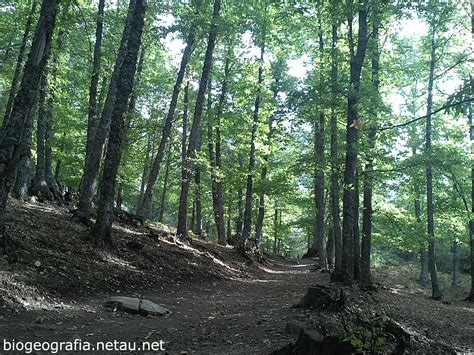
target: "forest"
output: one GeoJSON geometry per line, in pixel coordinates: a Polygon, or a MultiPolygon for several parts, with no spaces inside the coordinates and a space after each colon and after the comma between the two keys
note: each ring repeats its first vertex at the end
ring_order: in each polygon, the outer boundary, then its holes
{"type": "Polygon", "coordinates": [[[462,0],[180,0],[3,0],[0,8],[0,338],[2,351],[67,353],[100,352],[231,354],[469,353],[474,350],[474,77],[474,1],[462,0]]]}

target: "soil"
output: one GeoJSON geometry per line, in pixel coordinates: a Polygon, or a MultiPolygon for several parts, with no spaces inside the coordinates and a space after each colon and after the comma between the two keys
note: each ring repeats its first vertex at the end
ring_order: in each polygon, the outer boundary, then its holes
{"type": "MultiPolygon", "coordinates": [[[[12,200],[9,205],[7,232],[13,238],[16,254],[0,264],[0,339],[3,346],[3,340],[30,341],[70,341],[80,338],[83,342],[112,341],[163,341],[167,353],[238,354],[269,353],[295,341],[297,336],[284,332],[287,322],[295,320],[310,326],[323,317],[339,319],[335,313],[295,308],[312,283],[329,284],[329,274],[314,270],[315,259],[291,260],[264,254],[263,263],[252,257],[242,257],[230,247],[221,247],[205,241],[195,240],[189,245],[178,243],[170,236],[173,231],[166,226],[135,227],[118,222],[114,226],[114,248],[110,251],[97,251],[88,240],[88,228],[74,222],[67,208],[41,204],[23,204],[12,200]],[[105,298],[116,295],[141,297],[162,305],[173,312],[168,316],[156,317],[130,314],[105,308],[103,304],[105,298]]],[[[377,290],[369,293],[358,291],[356,287],[347,290],[350,311],[383,313],[394,319],[412,334],[415,340],[413,349],[429,351],[454,348],[465,352],[474,349],[474,305],[464,301],[439,302],[428,299],[425,293],[388,282],[384,274],[378,274],[377,278],[377,290]]]]}

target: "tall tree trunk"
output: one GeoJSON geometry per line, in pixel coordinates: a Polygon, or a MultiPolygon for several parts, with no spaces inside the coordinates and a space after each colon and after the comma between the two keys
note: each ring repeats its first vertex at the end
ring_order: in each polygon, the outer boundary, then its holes
{"type": "Polygon", "coordinates": [[[55,26],[56,14],[58,6],[58,0],[43,0],[40,17],[37,25],[35,34],[27,61],[24,68],[23,77],[13,104],[9,120],[0,133],[0,244],[4,252],[8,252],[8,237],[5,230],[5,211],[8,195],[12,187],[14,175],[17,170],[23,141],[25,137],[25,130],[29,123],[27,121],[32,119],[30,112],[32,105],[34,104],[40,81],[42,75],[49,58],[52,34],[55,26]]]}
{"type": "MultiPolygon", "coordinates": [[[[28,192],[29,184],[31,157],[32,134],[33,130],[33,117],[29,117],[26,122],[25,125],[24,137],[20,154],[20,158],[17,170],[14,187],[12,192],[15,197],[23,201],[23,202],[27,202],[29,198],[29,190],[28,192]]],[[[36,100],[33,104],[30,109],[29,115],[34,116],[37,107],[36,100]]]]}
{"type": "MultiPolygon", "coordinates": [[[[361,255],[360,272],[360,280],[363,287],[368,288],[372,288],[371,266],[371,250],[372,222],[373,208],[372,204],[373,190],[373,177],[372,175],[376,134],[375,127],[370,127],[367,138],[368,142],[368,151],[366,155],[366,159],[363,180],[363,205],[361,255]]],[[[372,84],[375,94],[375,103],[373,115],[375,119],[377,116],[380,97],[379,92],[380,79],[379,81],[380,62],[379,39],[379,27],[380,23],[378,18],[374,18],[372,26],[373,44],[371,65],[372,69],[372,84]]]]}
{"type": "Polygon", "coordinates": [[[255,165],[255,144],[257,129],[259,121],[259,113],[261,102],[261,86],[263,83],[263,70],[265,47],[265,43],[262,43],[260,51],[260,63],[258,73],[257,89],[253,115],[251,135],[249,158],[249,162],[247,179],[244,214],[242,234],[237,246],[238,251],[245,254],[246,242],[250,237],[251,232],[252,216],[253,186],[253,176],[255,165]]]}
{"type": "Polygon", "coordinates": [[[125,56],[119,71],[117,83],[115,103],[111,119],[111,124],[107,147],[107,151],[104,165],[104,169],[101,180],[99,206],[97,216],[97,220],[90,234],[94,237],[95,244],[102,247],[110,247],[112,243],[111,237],[113,216],[113,206],[117,173],[120,163],[123,148],[122,144],[126,128],[124,114],[126,110],[129,97],[133,89],[135,74],[141,42],[144,20],[146,9],[146,0],[136,0],[136,4],[128,9],[132,12],[130,26],[130,35],[125,56]]]}
{"type": "Polygon", "coordinates": [[[333,269],[334,265],[334,237],[333,226],[329,225],[327,229],[327,247],[326,245],[327,252],[327,256],[328,268],[329,270],[333,269]]]}
{"type": "Polygon", "coordinates": [[[24,56],[27,44],[31,29],[33,18],[35,14],[38,1],[37,0],[33,0],[31,10],[27,18],[23,35],[19,51],[11,84],[8,98],[5,111],[4,116],[2,123],[2,131],[8,122],[10,117],[12,108],[18,85],[20,78],[21,71],[23,64],[24,56]]]}
{"type": "Polygon", "coordinates": [[[347,121],[346,144],[346,151],[344,175],[343,216],[343,255],[342,262],[343,280],[346,285],[352,285],[354,269],[354,232],[355,192],[357,157],[357,138],[358,134],[357,130],[359,117],[357,108],[360,86],[360,78],[367,45],[367,12],[365,5],[361,4],[358,13],[359,21],[359,31],[357,47],[357,51],[355,54],[352,35],[352,18],[349,22],[350,52],[350,87],[348,99],[347,121]]]}
{"type": "Polygon", "coordinates": [[[441,294],[438,281],[437,274],[435,247],[434,215],[433,192],[433,182],[431,157],[432,153],[432,116],[431,118],[434,80],[435,60],[435,30],[434,23],[431,24],[431,47],[430,66],[428,87],[427,112],[425,138],[425,148],[427,156],[426,173],[427,212],[427,232],[429,239],[428,255],[432,289],[432,298],[436,300],[441,299],[441,294]]]}
{"type": "Polygon", "coordinates": [[[121,211],[122,210],[123,200],[123,194],[124,186],[123,182],[120,182],[118,188],[117,192],[116,205],[117,210],[121,211]]]}
{"type": "MultiPolygon", "coordinates": [[[[237,244],[240,239],[241,239],[242,235],[243,221],[243,189],[242,182],[239,181],[238,192],[237,191],[238,197],[237,211],[236,228],[236,238],[237,244]]],[[[242,154],[239,154],[238,161],[239,159],[239,168],[241,172],[243,169],[243,158],[242,154]]]]}
{"type": "MultiPolygon", "coordinates": [[[[136,214],[143,220],[148,218],[153,192],[155,188],[156,181],[158,177],[167,142],[170,134],[175,114],[180,90],[185,74],[187,65],[192,53],[195,40],[195,36],[198,18],[193,23],[186,41],[186,46],[183,52],[180,66],[174,87],[167,116],[166,117],[158,150],[153,162],[148,179],[144,196],[141,204],[136,214]]],[[[199,13],[200,1],[197,1],[196,6],[196,17],[199,13]]]]}
{"type": "Polygon", "coordinates": [[[198,141],[205,96],[206,92],[208,79],[210,74],[214,49],[217,36],[218,24],[221,6],[221,0],[214,0],[213,13],[211,28],[209,34],[206,52],[195,106],[194,116],[188,143],[186,160],[184,166],[185,172],[181,187],[178,214],[177,236],[187,238],[187,214],[189,190],[192,174],[192,170],[193,160],[196,155],[196,150],[198,141]]]}
{"type": "Polygon", "coordinates": [[[452,264],[452,287],[459,287],[461,283],[460,274],[460,252],[458,242],[455,240],[453,240],[452,247],[452,259],[453,257],[452,264]]]}
{"type": "Polygon", "coordinates": [[[216,122],[215,133],[215,138],[214,137],[212,117],[209,117],[208,124],[208,138],[209,154],[211,169],[211,182],[213,206],[214,218],[217,230],[218,242],[221,245],[227,245],[227,238],[225,232],[224,209],[222,177],[220,176],[221,162],[221,146],[220,123],[221,117],[223,112],[223,108],[227,91],[227,84],[228,80],[230,63],[229,58],[225,59],[224,77],[215,118],[216,122]],[[215,149],[214,146],[214,139],[215,139],[215,149]]]}
{"type": "Polygon", "coordinates": [[[79,199],[78,207],[75,214],[76,221],[86,224],[90,224],[90,216],[96,183],[100,169],[100,163],[105,142],[109,134],[112,116],[115,105],[119,72],[124,61],[130,36],[131,20],[131,16],[137,0],[130,0],[129,9],[119,49],[117,55],[113,72],[111,76],[107,93],[103,107],[100,119],[97,123],[93,133],[93,137],[88,156],[86,156],[85,160],[79,199]]]}
{"type": "Polygon", "coordinates": [[[232,230],[231,226],[232,218],[232,206],[231,201],[229,198],[228,207],[227,223],[226,234],[226,244],[232,242],[232,230]]]}
{"type": "Polygon", "coordinates": [[[357,168],[356,171],[355,187],[354,198],[354,218],[353,235],[354,257],[354,273],[353,277],[356,281],[360,279],[361,267],[361,245],[360,241],[359,218],[359,207],[360,203],[359,184],[359,168],[357,168]]]}
{"type": "MultiPolygon", "coordinates": [[[[474,131],[473,120],[472,103],[469,103],[468,111],[469,117],[469,133],[471,145],[471,212],[471,217],[469,223],[470,244],[471,282],[471,290],[467,300],[474,302],[474,216],[474,162],[472,156],[474,156],[474,131]]],[[[473,41],[474,39],[474,2],[471,1],[471,30],[473,41]]],[[[471,88],[474,87],[474,81],[471,75],[470,80],[471,84],[471,88]]]]}
{"type": "Polygon", "coordinates": [[[165,168],[165,172],[163,182],[163,186],[160,200],[160,204],[158,216],[158,222],[163,223],[164,214],[165,208],[166,196],[168,187],[169,173],[171,161],[171,145],[169,145],[167,154],[167,158],[165,168]]]}
{"type": "Polygon", "coordinates": [[[336,108],[338,103],[338,64],[337,49],[338,33],[338,24],[332,24],[332,31],[331,58],[331,145],[330,149],[331,159],[331,186],[330,190],[331,200],[331,207],[332,225],[334,239],[335,259],[334,275],[336,279],[342,278],[342,250],[341,227],[339,197],[340,185],[339,187],[338,150],[338,139],[337,116],[337,112],[336,108]]]}
{"type": "Polygon", "coordinates": [[[46,136],[46,122],[47,110],[46,108],[47,102],[46,98],[47,94],[48,83],[46,69],[41,78],[40,82],[38,107],[38,113],[36,129],[36,156],[37,154],[35,172],[32,185],[33,194],[37,196],[42,200],[44,199],[51,200],[53,197],[48,187],[46,180],[45,164],[46,150],[45,144],[46,136]]]}
{"type": "Polygon", "coordinates": [[[273,247],[273,253],[276,254],[277,254],[278,242],[278,210],[277,205],[275,202],[274,220],[274,235],[273,242],[274,240],[273,247]]]}
{"type": "MultiPolygon", "coordinates": [[[[259,200],[259,205],[255,229],[255,236],[257,247],[259,247],[262,237],[263,225],[265,213],[265,191],[263,188],[260,193],[259,200]]],[[[273,99],[276,101],[279,90],[280,90],[279,85],[281,78],[281,72],[277,67],[274,72],[274,80],[272,92],[273,92],[273,99]]],[[[274,129],[273,124],[275,120],[275,115],[273,114],[268,117],[268,132],[266,145],[269,147],[271,143],[272,135],[273,137],[274,129]]],[[[265,184],[267,177],[269,160],[270,156],[268,153],[263,156],[264,163],[261,172],[261,181],[265,184]]]]}
{"type": "Polygon", "coordinates": [[[91,150],[93,145],[96,128],[98,122],[97,117],[98,107],[97,98],[98,84],[100,76],[101,64],[101,53],[104,18],[104,12],[105,0],[99,0],[97,17],[96,22],[96,30],[95,35],[96,39],[94,48],[93,61],[91,80],[89,91],[88,120],[86,142],[86,160],[91,154],[91,150]]]}
{"type": "Polygon", "coordinates": [[[322,270],[327,270],[326,240],[325,239],[325,166],[326,161],[325,156],[325,114],[323,108],[323,92],[324,88],[323,67],[323,60],[322,55],[324,48],[323,36],[320,16],[319,18],[319,50],[321,54],[319,73],[319,89],[318,98],[319,104],[318,108],[319,112],[319,117],[315,125],[314,144],[314,158],[315,164],[314,187],[314,193],[316,213],[315,224],[315,236],[313,248],[317,251],[319,259],[319,265],[322,270]]]}
{"type": "Polygon", "coordinates": [[[149,163],[150,157],[152,150],[152,138],[153,134],[149,133],[147,142],[145,158],[142,174],[141,179],[139,196],[137,206],[136,208],[138,209],[142,201],[145,187],[145,182],[149,172],[149,163]]]}
{"type": "MultiPolygon", "coordinates": [[[[420,274],[419,281],[422,286],[428,285],[429,281],[429,267],[428,260],[427,249],[423,242],[420,248],[420,274]]],[[[421,225],[422,221],[421,219],[422,215],[422,212],[420,196],[420,190],[418,182],[414,177],[414,192],[415,196],[414,203],[415,216],[417,224],[421,225]]],[[[412,155],[415,156],[416,154],[416,148],[412,146],[412,155]]]]}

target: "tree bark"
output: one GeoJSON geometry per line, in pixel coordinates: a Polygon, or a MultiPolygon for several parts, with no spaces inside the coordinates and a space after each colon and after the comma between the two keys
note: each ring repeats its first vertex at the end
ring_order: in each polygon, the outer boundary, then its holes
{"type": "Polygon", "coordinates": [[[16,94],[19,81],[24,58],[24,56],[29,36],[30,36],[32,22],[35,14],[38,1],[37,0],[33,0],[31,10],[27,18],[23,35],[20,47],[10,88],[9,94],[3,119],[1,127],[2,131],[7,124],[9,120],[14,100],[16,94]]]}
{"type": "Polygon", "coordinates": [[[452,287],[458,287],[461,285],[460,272],[460,252],[458,242],[455,240],[453,240],[452,247],[452,258],[453,256],[452,265],[452,287]]]}
{"type": "MultiPolygon", "coordinates": [[[[474,163],[473,159],[474,153],[474,131],[473,120],[472,103],[469,103],[468,111],[469,127],[469,132],[471,147],[471,215],[469,223],[470,247],[471,290],[467,300],[474,302],[474,163]]],[[[471,33],[474,41],[474,2],[471,1],[471,33]]],[[[471,75],[470,80],[471,84],[471,88],[474,87],[474,81],[471,75]]]]}
{"type": "MultiPolygon", "coordinates": [[[[169,138],[175,114],[180,90],[185,74],[187,65],[192,53],[195,40],[195,35],[197,27],[197,19],[193,24],[186,40],[186,46],[183,52],[180,66],[174,87],[167,116],[166,117],[158,150],[153,162],[148,179],[144,196],[140,206],[136,214],[143,220],[148,218],[153,193],[160,169],[162,160],[165,152],[165,148],[169,138]]],[[[198,0],[196,7],[196,15],[197,15],[200,2],[198,0]]]]}
{"type": "Polygon", "coordinates": [[[91,80],[89,91],[88,120],[86,142],[86,158],[90,156],[92,147],[93,147],[94,137],[98,120],[97,119],[98,106],[97,99],[98,84],[100,76],[101,66],[101,53],[104,19],[104,14],[105,0],[99,0],[96,23],[95,42],[93,58],[93,62],[91,80]]]}
{"type": "MultiPolygon", "coordinates": [[[[238,200],[237,209],[236,230],[236,238],[237,244],[240,239],[241,239],[242,235],[243,221],[243,189],[242,182],[239,181],[238,191],[237,194],[238,200]]],[[[239,159],[239,168],[241,172],[243,169],[243,158],[242,154],[239,154],[238,161],[239,159]]]]}
{"type": "Polygon", "coordinates": [[[430,29],[431,33],[431,47],[430,66],[428,87],[427,112],[425,138],[425,150],[427,155],[426,174],[427,213],[427,232],[429,239],[428,253],[430,274],[432,287],[432,298],[436,300],[441,299],[441,294],[438,281],[436,264],[435,243],[434,218],[433,189],[432,162],[431,163],[432,145],[432,119],[431,115],[432,107],[434,79],[435,61],[435,27],[433,22],[430,29]]]}
{"type": "Polygon", "coordinates": [[[338,280],[342,275],[342,251],[341,224],[339,198],[339,194],[340,188],[339,183],[338,154],[339,156],[338,143],[337,112],[336,109],[338,102],[338,64],[337,49],[336,49],[338,38],[338,25],[333,23],[332,28],[331,61],[331,145],[330,149],[331,159],[331,189],[330,193],[331,197],[331,206],[332,226],[334,238],[335,258],[334,276],[338,280]]]}
{"type": "Polygon", "coordinates": [[[194,116],[188,143],[186,160],[184,165],[185,175],[181,185],[180,199],[179,203],[178,216],[177,235],[182,238],[187,238],[187,214],[189,189],[192,175],[192,170],[193,160],[196,155],[196,150],[198,141],[205,96],[206,92],[209,75],[211,70],[213,54],[217,37],[218,21],[220,14],[221,4],[221,0],[214,0],[213,13],[211,28],[209,34],[206,52],[195,106],[194,116]]]}
{"type": "Polygon", "coordinates": [[[260,63],[258,71],[258,76],[257,89],[253,115],[250,146],[249,157],[249,162],[247,179],[244,214],[242,234],[237,246],[237,250],[241,253],[245,253],[246,243],[249,238],[251,233],[252,215],[253,189],[253,176],[255,165],[255,146],[256,134],[259,121],[259,113],[261,102],[261,86],[263,83],[263,68],[265,48],[265,43],[263,43],[260,49],[260,63]]]}
{"type": "Polygon", "coordinates": [[[127,48],[130,35],[131,19],[131,15],[135,6],[136,0],[130,0],[129,9],[119,49],[117,55],[113,72],[111,76],[107,93],[100,119],[97,123],[93,133],[93,139],[90,147],[89,154],[85,159],[84,168],[80,190],[80,194],[78,206],[75,215],[76,221],[83,223],[87,225],[90,223],[90,216],[96,183],[100,168],[100,163],[103,152],[104,144],[109,134],[112,116],[115,105],[119,72],[127,52],[127,48]]]}
{"type": "MultiPolygon", "coordinates": [[[[368,142],[368,152],[366,155],[366,159],[364,172],[363,203],[362,232],[361,252],[360,273],[360,280],[363,288],[372,288],[371,263],[372,219],[373,213],[372,199],[373,195],[373,177],[372,175],[376,134],[375,127],[370,127],[367,138],[368,142]]],[[[371,66],[372,72],[372,84],[375,94],[375,105],[373,115],[375,119],[379,110],[378,105],[380,99],[379,90],[380,82],[379,78],[380,64],[379,37],[379,27],[380,23],[378,18],[374,18],[372,26],[373,45],[371,66]]]]}
{"type": "Polygon", "coordinates": [[[29,55],[26,63],[24,69],[23,77],[13,103],[12,110],[8,122],[3,128],[0,133],[0,245],[4,252],[8,252],[9,241],[5,229],[5,210],[9,192],[10,192],[13,182],[13,178],[18,166],[25,129],[29,123],[27,121],[33,118],[30,112],[32,105],[34,104],[40,81],[42,75],[49,58],[52,34],[54,29],[58,4],[58,0],[44,0],[42,4],[41,11],[29,55]]]}
{"type": "MultiPolygon", "coordinates": [[[[315,223],[315,231],[313,248],[318,251],[319,265],[322,270],[327,270],[328,267],[327,262],[326,248],[325,231],[325,171],[325,166],[326,162],[325,155],[325,114],[323,108],[323,92],[324,88],[323,67],[323,60],[321,57],[319,72],[319,91],[318,98],[319,104],[318,108],[319,112],[319,118],[316,123],[314,129],[314,158],[315,164],[314,187],[314,193],[316,214],[315,223]]],[[[319,26],[319,50],[322,56],[324,49],[324,45],[322,29],[320,21],[319,26]]]]}
{"type": "Polygon", "coordinates": [[[223,111],[223,108],[227,91],[227,84],[228,80],[230,63],[229,58],[225,58],[224,76],[216,114],[215,117],[216,122],[215,133],[215,139],[214,137],[213,126],[211,117],[209,117],[208,124],[208,138],[209,156],[211,168],[211,182],[213,206],[214,218],[217,230],[218,242],[221,245],[227,245],[227,238],[225,232],[224,210],[223,187],[220,174],[222,166],[221,161],[221,145],[220,122],[223,111]],[[215,149],[214,146],[214,138],[215,140],[215,149]]]}
{"type": "Polygon", "coordinates": [[[166,164],[165,169],[165,173],[163,181],[163,187],[161,196],[160,200],[160,204],[158,216],[158,222],[163,223],[164,214],[165,208],[166,197],[168,186],[169,174],[171,159],[171,145],[169,145],[168,150],[166,164]]]}
{"type": "Polygon", "coordinates": [[[46,164],[45,160],[46,154],[46,148],[45,144],[46,138],[46,121],[47,111],[46,107],[47,103],[46,99],[47,95],[48,83],[46,69],[41,78],[39,92],[39,105],[36,130],[36,156],[37,154],[35,172],[32,184],[32,188],[33,194],[37,196],[41,200],[45,199],[51,201],[53,197],[46,181],[46,169],[45,171],[46,164]]]}
{"type": "Polygon", "coordinates": [[[101,247],[110,247],[112,243],[111,237],[113,216],[113,206],[117,173],[120,163],[122,152],[122,145],[126,127],[124,116],[126,110],[129,97],[133,89],[134,80],[144,23],[144,19],[147,5],[145,0],[136,0],[135,6],[130,6],[129,11],[131,11],[130,34],[126,53],[118,73],[115,102],[111,118],[111,123],[103,174],[101,180],[99,206],[97,216],[97,220],[91,232],[94,239],[95,244],[101,247]]]}
{"type": "Polygon", "coordinates": [[[27,202],[29,198],[29,190],[28,192],[29,184],[31,157],[32,134],[33,130],[33,117],[37,108],[36,99],[34,103],[31,107],[29,114],[31,117],[28,118],[25,124],[25,128],[24,137],[20,154],[20,158],[18,166],[16,175],[15,182],[12,193],[14,197],[23,201],[23,202],[27,202]]]}
{"type": "MultiPolygon", "coordinates": [[[[343,280],[346,285],[352,285],[354,269],[354,234],[355,190],[357,159],[357,126],[359,117],[357,109],[361,72],[367,45],[367,9],[362,5],[358,12],[359,22],[359,33],[356,53],[354,53],[354,46],[351,43],[350,69],[350,89],[348,97],[347,123],[346,142],[346,151],[344,175],[343,216],[343,230],[342,271],[343,280]]],[[[352,19],[349,20],[349,32],[350,42],[353,43],[352,34],[352,19]]]]}
{"type": "Polygon", "coordinates": [[[354,272],[353,276],[354,280],[360,280],[361,268],[361,245],[360,241],[359,218],[359,207],[360,203],[359,184],[359,170],[357,167],[356,170],[355,189],[354,196],[354,224],[353,229],[354,263],[354,272]]]}

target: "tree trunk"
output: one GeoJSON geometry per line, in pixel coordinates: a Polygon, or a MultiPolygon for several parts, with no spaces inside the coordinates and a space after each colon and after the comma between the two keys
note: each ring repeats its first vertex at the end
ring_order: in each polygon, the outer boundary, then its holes
{"type": "Polygon", "coordinates": [[[31,10],[27,18],[23,35],[20,47],[10,88],[9,94],[3,119],[1,127],[2,131],[7,124],[9,120],[14,100],[16,94],[19,81],[25,53],[26,48],[31,29],[32,22],[36,11],[37,4],[37,0],[33,0],[31,10]]]}
{"type": "Polygon", "coordinates": [[[88,120],[86,142],[86,158],[90,156],[97,124],[97,115],[98,109],[97,98],[98,84],[100,76],[101,64],[101,55],[102,39],[104,19],[104,12],[105,0],[99,0],[96,24],[96,31],[95,35],[96,39],[94,49],[92,72],[89,93],[88,120]]]}
{"type": "MultiPolygon", "coordinates": [[[[373,177],[372,175],[376,134],[375,127],[370,127],[367,138],[368,142],[368,151],[366,155],[366,159],[363,179],[363,206],[362,229],[361,255],[360,272],[360,280],[363,287],[368,288],[372,288],[371,263],[372,218],[373,212],[372,200],[373,194],[373,177]]],[[[379,102],[380,98],[379,91],[379,86],[380,82],[379,77],[380,62],[379,39],[379,21],[376,17],[373,21],[373,48],[371,65],[372,69],[372,84],[375,94],[375,103],[373,115],[375,119],[379,110],[379,102]]]]}
{"type": "Polygon", "coordinates": [[[351,44],[350,77],[350,87],[348,99],[347,121],[346,144],[346,151],[344,175],[343,216],[343,246],[342,271],[343,280],[346,285],[352,285],[354,269],[354,244],[353,240],[354,236],[355,189],[357,160],[357,138],[358,134],[357,129],[359,116],[357,108],[360,86],[360,78],[367,45],[367,11],[362,4],[358,12],[359,22],[359,33],[356,53],[354,53],[354,49],[352,37],[352,20],[349,21],[349,35],[351,44]]]}
{"type": "Polygon", "coordinates": [[[104,144],[109,134],[112,116],[115,105],[119,72],[123,63],[127,50],[130,33],[131,15],[135,6],[136,0],[130,0],[129,9],[119,49],[117,55],[113,72],[111,76],[107,93],[100,119],[97,123],[93,133],[93,137],[89,152],[85,159],[84,168],[80,190],[80,194],[78,206],[75,216],[76,221],[86,224],[90,224],[90,216],[96,183],[100,168],[100,163],[103,152],[104,144]]]}
{"type": "MultiPolygon", "coordinates": [[[[195,164],[195,172],[194,176],[195,184],[195,213],[196,211],[195,220],[195,225],[193,231],[194,234],[200,237],[202,236],[203,228],[202,230],[203,225],[202,214],[201,191],[201,168],[199,164],[195,164]]],[[[200,151],[202,143],[202,132],[201,128],[200,128],[197,146],[195,151],[198,152],[200,151]]]]}
{"type": "MultiPolygon", "coordinates": [[[[243,221],[243,189],[242,184],[239,180],[238,193],[237,218],[236,221],[236,238],[237,244],[240,239],[241,239],[242,235],[243,221]]],[[[242,154],[239,154],[239,168],[241,172],[243,169],[243,158],[242,154]]]]}
{"type": "Polygon", "coordinates": [[[163,187],[161,196],[160,201],[160,206],[158,216],[158,222],[163,223],[164,214],[166,197],[167,190],[168,188],[169,172],[171,160],[171,144],[168,148],[167,159],[166,161],[165,172],[163,183],[163,187]]]}
{"type": "Polygon", "coordinates": [[[338,38],[337,33],[338,25],[333,23],[332,28],[331,65],[331,145],[330,149],[331,159],[331,189],[330,193],[331,197],[331,212],[333,227],[335,255],[335,262],[334,275],[337,280],[342,276],[342,251],[341,228],[339,197],[339,193],[340,189],[339,184],[338,154],[338,137],[337,118],[338,88],[338,64],[337,51],[336,47],[338,38]]]}
{"type": "Polygon", "coordinates": [[[453,240],[452,249],[452,254],[453,260],[452,267],[452,287],[458,287],[461,285],[460,272],[460,251],[458,243],[456,240],[453,240]]]}
{"type": "Polygon", "coordinates": [[[47,74],[45,70],[42,76],[40,83],[39,94],[39,104],[37,121],[36,132],[36,156],[37,154],[35,172],[32,185],[33,194],[37,196],[41,200],[46,199],[51,201],[53,197],[48,187],[46,180],[45,164],[46,150],[45,144],[46,136],[46,118],[47,114],[46,105],[46,94],[48,86],[47,74]]]}
{"type": "Polygon", "coordinates": [[[432,298],[436,300],[441,299],[441,294],[438,281],[436,264],[435,245],[434,218],[433,189],[433,183],[432,168],[431,155],[432,119],[431,115],[432,107],[435,63],[435,32],[434,23],[431,26],[431,48],[430,67],[428,88],[427,109],[425,140],[425,147],[427,156],[426,173],[427,212],[427,232],[429,239],[428,255],[432,289],[432,298]]]}
{"type": "Polygon", "coordinates": [[[231,226],[232,216],[232,208],[231,203],[229,198],[228,207],[227,225],[226,232],[226,244],[229,243],[229,245],[232,241],[232,230],[231,226]]]}
{"type": "MultiPolygon", "coordinates": [[[[20,158],[18,166],[15,180],[15,184],[12,192],[15,197],[23,201],[23,202],[27,202],[29,198],[29,191],[28,193],[31,159],[31,147],[32,143],[33,121],[33,117],[29,117],[25,124],[24,139],[23,137],[22,148],[20,154],[20,158]]],[[[37,106],[36,99],[31,108],[29,115],[34,116],[37,106]]]]}
{"type": "Polygon", "coordinates": [[[116,202],[116,206],[117,210],[121,211],[122,210],[123,200],[123,192],[124,186],[123,182],[120,182],[118,188],[116,202]]]}
{"type": "Polygon", "coordinates": [[[187,214],[189,189],[192,175],[192,170],[193,160],[196,155],[196,149],[198,141],[202,114],[209,75],[211,70],[212,63],[212,59],[216,41],[221,4],[221,0],[215,0],[214,2],[212,22],[209,36],[199,88],[196,100],[194,115],[187,150],[187,157],[184,165],[185,175],[182,181],[179,204],[178,216],[177,235],[183,238],[187,238],[187,214]]]}
{"type": "Polygon", "coordinates": [[[149,133],[147,143],[145,159],[141,179],[140,189],[138,201],[136,209],[137,207],[137,211],[142,201],[145,187],[145,182],[149,172],[149,165],[150,155],[152,152],[152,135],[153,134],[149,133]]]}
{"type": "Polygon", "coordinates": [[[277,254],[278,240],[278,209],[276,204],[275,203],[274,220],[274,234],[273,253],[276,254],[277,254]]]}
{"type": "Polygon", "coordinates": [[[324,88],[323,65],[323,60],[322,55],[324,48],[323,36],[320,16],[319,19],[319,50],[321,55],[319,73],[319,91],[318,98],[319,104],[318,108],[319,112],[319,117],[314,126],[314,160],[315,164],[314,187],[315,209],[316,209],[315,228],[314,242],[313,247],[317,252],[319,259],[319,265],[322,270],[327,270],[328,267],[327,262],[326,248],[325,231],[325,168],[326,161],[325,156],[325,114],[323,108],[323,92],[324,88]]]}
{"type": "Polygon", "coordinates": [[[360,203],[359,186],[359,170],[357,167],[356,172],[355,186],[354,199],[354,224],[353,229],[354,263],[354,276],[353,276],[355,280],[360,280],[361,268],[361,248],[360,241],[359,218],[359,207],[360,203]]]}
{"type": "Polygon", "coordinates": [[[327,251],[327,255],[328,269],[332,269],[334,266],[334,235],[333,228],[330,224],[327,230],[327,245],[326,247],[327,251]]]}
{"type": "Polygon", "coordinates": [[[28,124],[27,121],[32,119],[30,112],[35,100],[41,78],[49,57],[51,45],[51,39],[55,25],[56,15],[58,4],[58,0],[44,0],[42,4],[40,17],[37,26],[28,58],[24,68],[23,77],[13,104],[9,120],[0,133],[0,244],[4,252],[8,252],[8,237],[5,230],[5,210],[9,192],[10,192],[13,182],[13,178],[18,166],[21,150],[26,128],[28,124]]]}
{"type": "MultiPolygon", "coordinates": [[[[474,302],[474,216],[474,166],[471,158],[471,216],[469,223],[470,246],[471,282],[471,290],[467,300],[474,302]]],[[[469,115],[469,132],[471,147],[471,157],[474,155],[474,131],[473,120],[472,103],[469,103],[468,113],[469,115]]],[[[474,38],[474,2],[471,1],[471,33],[474,38]]],[[[472,76],[470,78],[471,88],[474,86],[474,82],[472,76]]]]}
{"type": "Polygon", "coordinates": [[[253,115],[251,136],[249,158],[249,164],[248,169],[244,211],[243,228],[241,237],[237,244],[237,248],[240,253],[245,253],[246,242],[250,237],[251,232],[252,216],[253,186],[253,173],[255,166],[255,146],[256,134],[258,125],[261,100],[261,86],[263,83],[263,70],[265,47],[265,43],[263,43],[260,50],[260,64],[258,72],[258,76],[257,89],[253,115]]]}
{"type": "MultiPolygon", "coordinates": [[[[136,214],[143,220],[148,218],[153,192],[155,188],[156,181],[158,177],[167,142],[169,137],[174,119],[176,109],[180,90],[186,70],[187,65],[192,53],[195,40],[195,36],[197,23],[197,18],[193,24],[186,41],[186,46],[183,52],[179,71],[178,72],[172,95],[168,112],[163,129],[161,138],[157,153],[154,159],[148,179],[144,196],[141,204],[136,214]]],[[[200,2],[199,0],[196,5],[196,16],[199,14],[198,10],[200,2]]]]}
{"type": "Polygon", "coordinates": [[[127,109],[128,99],[133,89],[135,74],[143,29],[146,6],[146,0],[136,0],[135,6],[130,6],[129,11],[131,11],[130,31],[130,35],[125,56],[119,71],[116,90],[116,97],[111,119],[111,123],[103,174],[101,180],[99,206],[97,216],[97,220],[90,234],[94,237],[95,244],[101,247],[110,247],[112,243],[111,237],[113,216],[113,204],[114,200],[116,179],[122,153],[122,144],[126,128],[124,114],[127,109]]]}
{"type": "MultiPolygon", "coordinates": [[[[224,76],[215,119],[216,119],[215,136],[215,149],[214,146],[214,137],[213,126],[211,117],[209,117],[208,124],[208,136],[209,156],[211,168],[211,182],[213,206],[214,218],[217,231],[218,243],[221,245],[227,245],[227,238],[225,232],[224,209],[222,178],[220,175],[221,163],[221,145],[220,124],[220,120],[223,112],[223,108],[227,91],[227,85],[229,73],[229,65],[230,61],[226,57],[224,72],[224,76]],[[215,150],[215,157],[214,154],[214,148],[215,150]]],[[[210,100],[210,90],[208,99],[210,100]]]]}

